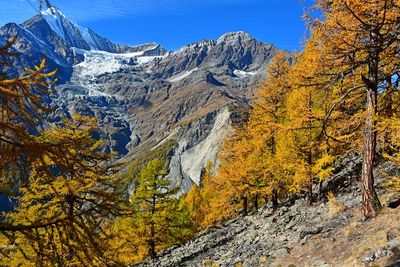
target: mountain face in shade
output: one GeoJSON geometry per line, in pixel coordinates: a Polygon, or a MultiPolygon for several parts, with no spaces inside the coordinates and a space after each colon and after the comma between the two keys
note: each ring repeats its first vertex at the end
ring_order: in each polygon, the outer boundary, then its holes
{"type": "Polygon", "coordinates": [[[49,70],[57,68],[60,81],[56,88],[58,92],[50,98],[57,109],[47,120],[56,124],[62,117],[77,113],[96,117],[101,131],[100,135],[106,141],[108,150],[117,152],[122,157],[136,157],[169,140],[175,140],[175,145],[170,154],[170,177],[174,185],[181,185],[184,190],[188,190],[193,183],[199,183],[205,167],[209,161],[216,163],[217,154],[224,138],[232,132],[232,124],[238,116],[241,99],[247,99],[253,96],[254,92],[265,78],[265,70],[271,58],[277,50],[273,45],[261,42],[244,32],[233,32],[222,35],[218,40],[205,40],[185,46],[176,51],[168,52],[161,45],[154,43],[135,46],[117,44],[99,35],[68,20],[62,12],[56,9],[49,9],[21,24],[10,23],[0,28],[0,41],[19,35],[13,49],[23,54],[12,62],[9,72],[15,75],[23,73],[24,67],[36,65],[46,55],[49,70]]]}

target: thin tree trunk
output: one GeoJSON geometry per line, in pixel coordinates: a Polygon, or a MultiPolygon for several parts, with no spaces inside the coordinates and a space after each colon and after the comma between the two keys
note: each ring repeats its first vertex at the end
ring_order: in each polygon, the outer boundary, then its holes
{"type": "Polygon", "coordinates": [[[313,195],[313,191],[312,182],[309,182],[309,185],[307,187],[307,194],[306,192],[307,197],[307,201],[308,205],[312,205],[314,201],[313,195]]]}
{"type": "MultiPolygon", "coordinates": [[[[313,192],[313,179],[312,174],[313,176],[312,169],[312,163],[313,165],[312,158],[312,150],[311,146],[310,146],[308,154],[308,177],[309,181],[308,182],[306,196],[307,194],[307,201],[308,205],[312,205],[313,201],[314,203],[313,192]]],[[[310,135],[310,139],[311,141],[311,137],[310,135]]]]}
{"type": "Polygon", "coordinates": [[[318,197],[319,201],[322,201],[323,197],[322,188],[323,182],[321,179],[319,182],[319,190],[318,197]]]}
{"type": "Polygon", "coordinates": [[[307,187],[307,201],[309,205],[312,205],[313,201],[314,201],[313,196],[313,189],[312,185],[313,181],[313,174],[312,170],[313,160],[313,145],[312,126],[312,118],[311,120],[312,114],[312,108],[313,104],[312,97],[312,92],[313,91],[309,90],[308,109],[309,114],[308,125],[308,140],[309,144],[307,160],[308,162],[308,175],[309,183],[307,187]]]}
{"type": "Polygon", "coordinates": [[[272,194],[271,198],[273,211],[276,211],[278,208],[278,198],[277,191],[278,190],[274,189],[272,190],[272,194]]]}
{"type": "Polygon", "coordinates": [[[68,223],[69,221],[68,229],[69,233],[67,239],[68,237],[67,243],[69,247],[68,250],[68,254],[67,259],[71,260],[72,259],[73,259],[76,253],[75,249],[74,249],[70,246],[69,245],[74,242],[76,238],[75,231],[73,226],[74,222],[74,199],[73,195],[69,194],[66,197],[66,201],[68,204],[68,219],[69,217],[68,223]]]}
{"type": "Polygon", "coordinates": [[[254,210],[258,210],[259,208],[258,201],[259,195],[257,194],[255,194],[253,198],[253,208],[254,210]]]}
{"type": "Polygon", "coordinates": [[[154,239],[155,237],[154,225],[152,222],[151,229],[151,237],[149,241],[149,245],[148,250],[149,248],[148,252],[151,259],[155,259],[156,258],[155,243],[154,239]]]}
{"type": "Polygon", "coordinates": [[[366,117],[364,137],[363,158],[362,170],[361,183],[362,205],[363,211],[365,218],[370,218],[374,217],[378,214],[382,207],[374,188],[374,183],[373,166],[375,158],[376,152],[377,135],[375,127],[377,100],[377,92],[374,90],[367,90],[367,112],[366,117]]]}
{"type": "MultiPolygon", "coordinates": [[[[151,259],[155,259],[157,255],[156,256],[155,243],[155,225],[153,220],[155,216],[156,206],[156,201],[157,201],[155,193],[153,193],[152,198],[152,202],[151,211],[152,217],[151,215],[152,220],[150,223],[150,237],[148,251],[149,255],[151,259]]],[[[158,191],[157,190],[157,183],[155,179],[153,183],[153,188],[154,192],[158,191]]]]}
{"type": "Polygon", "coordinates": [[[242,198],[243,206],[243,211],[242,211],[245,216],[248,214],[248,200],[247,196],[243,196],[242,198]]]}

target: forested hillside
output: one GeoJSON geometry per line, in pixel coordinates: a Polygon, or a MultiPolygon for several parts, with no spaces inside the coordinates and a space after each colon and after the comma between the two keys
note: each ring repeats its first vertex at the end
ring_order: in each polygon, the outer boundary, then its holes
{"type": "MultiPolygon", "coordinates": [[[[256,43],[257,53],[266,53],[263,61],[273,55],[267,67],[266,78],[253,97],[251,87],[244,96],[223,91],[220,96],[229,98],[219,115],[229,109],[234,111],[229,125],[218,115],[211,133],[228,135],[218,152],[218,160],[197,168],[200,180],[177,184],[177,177],[186,177],[170,169],[177,159],[182,166],[204,161],[207,151],[215,151],[219,143],[214,140],[192,147],[179,129],[192,129],[194,137],[202,135],[202,130],[195,127],[203,121],[176,121],[176,130],[167,138],[145,144],[139,153],[123,158],[112,150],[104,138],[105,120],[100,123],[93,114],[71,110],[70,116],[58,113],[58,122],[50,121],[58,107],[46,100],[56,92],[58,70],[48,70],[45,56],[37,67],[26,66],[23,72],[16,74],[11,65],[22,55],[15,49],[19,36],[0,42],[1,71],[0,82],[1,115],[0,120],[0,197],[9,200],[9,205],[0,206],[0,266],[129,266],[142,263],[151,266],[276,266],[298,264],[307,266],[357,266],[394,263],[400,261],[400,87],[400,0],[316,0],[313,6],[307,7],[304,17],[308,30],[303,52],[288,52],[268,49],[243,33],[223,36],[222,48],[232,41],[256,43]],[[332,246],[333,239],[343,246],[353,245],[353,254],[332,246]],[[190,162],[183,163],[184,157],[175,157],[190,149],[190,162]],[[324,254],[324,262],[317,262],[319,250],[324,254]],[[181,187],[194,184],[188,192],[181,187]]],[[[206,81],[213,89],[225,86],[207,73],[209,64],[201,70],[207,72],[206,81]]],[[[192,73],[185,72],[175,77],[171,83],[187,77],[192,73]]],[[[220,64],[214,62],[217,54],[211,54],[212,67],[219,70],[220,64]]],[[[194,93],[203,92],[204,84],[193,91],[184,91],[194,93]]],[[[168,117],[168,108],[162,107],[158,111],[168,117]]],[[[250,75],[237,70],[235,76],[250,75]]],[[[146,123],[154,126],[151,115],[146,123]]],[[[229,70],[232,62],[225,63],[229,70]]]]}

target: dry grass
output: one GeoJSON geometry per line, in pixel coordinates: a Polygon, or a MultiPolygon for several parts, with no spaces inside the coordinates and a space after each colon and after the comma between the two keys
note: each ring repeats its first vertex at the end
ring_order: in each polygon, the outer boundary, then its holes
{"type": "MultiPolygon", "coordinates": [[[[394,232],[398,239],[400,236],[400,209],[394,209],[384,208],[377,218],[363,222],[362,219],[362,211],[358,208],[347,209],[346,213],[351,213],[352,215],[346,226],[334,229],[329,237],[324,237],[320,235],[315,236],[305,244],[292,243],[293,248],[290,254],[283,257],[276,258],[271,266],[279,266],[277,265],[287,266],[291,263],[295,263],[298,266],[313,266],[314,262],[321,260],[332,266],[365,266],[363,261],[367,253],[374,249],[383,248],[387,245],[387,235],[389,231],[394,232]]],[[[380,266],[385,266],[391,263],[389,258],[383,258],[371,263],[380,266]]],[[[331,199],[329,206],[336,213],[341,211],[340,204],[331,199]]],[[[324,225],[334,218],[325,215],[325,219],[321,217],[320,225],[324,225]]],[[[382,196],[381,199],[386,199],[386,196],[382,196]]]]}
{"type": "Polygon", "coordinates": [[[211,258],[207,258],[203,260],[202,265],[202,266],[207,267],[219,267],[219,264],[213,262],[211,258]]]}
{"type": "Polygon", "coordinates": [[[335,216],[335,215],[343,213],[346,209],[346,207],[338,202],[336,198],[332,192],[329,192],[328,195],[328,199],[329,215],[331,216],[335,216]]]}

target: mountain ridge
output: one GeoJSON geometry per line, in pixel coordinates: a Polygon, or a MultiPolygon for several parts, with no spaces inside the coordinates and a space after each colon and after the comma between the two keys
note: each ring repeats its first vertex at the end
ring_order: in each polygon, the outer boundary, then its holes
{"type": "Polygon", "coordinates": [[[218,151],[232,124],[231,117],[235,117],[240,100],[253,97],[254,92],[265,79],[265,70],[272,56],[279,50],[271,44],[261,42],[244,32],[231,32],[224,34],[217,40],[204,40],[184,46],[177,50],[168,52],[161,44],[150,43],[133,46],[116,44],[97,34],[85,35],[93,32],[70,21],[58,10],[48,10],[18,25],[14,23],[0,27],[0,37],[6,39],[19,35],[13,49],[22,54],[10,64],[18,67],[7,70],[15,75],[25,72],[23,67],[37,65],[45,55],[49,70],[58,69],[58,77],[60,81],[56,87],[57,93],[50,100],[56,111],[47,118],[48,123],[59,123],[63,116],[71,117],[73,112],[97,118],[100,130],[99,136],[106,141],[106,150],[118,153],[121,158],[136,158],[167,138],[174,136],[176,144],[170,154],[170,177],[174,185],[180,185],[183,191],[187,191],[193,183],[198,183],[209,159],[216,165],[218,151]],[[206,148],[211,145],[215,147],[209,155],[206,148]],[[225,125],[226,131],[220,129],[219,124],[225,125]],[[178,134],[173,134],[176,128],[180,129],[178,134]],[[195,166],[190,166],[190,162],[196,162],[195,166]]]}

